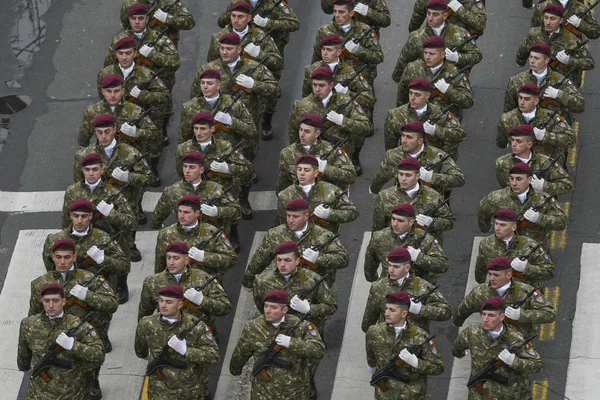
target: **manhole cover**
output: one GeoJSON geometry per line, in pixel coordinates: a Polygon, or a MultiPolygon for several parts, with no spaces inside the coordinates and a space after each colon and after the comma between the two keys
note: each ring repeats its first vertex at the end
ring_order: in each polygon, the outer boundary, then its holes
{"type": "Polygon", "coordinates": [[[20,95],[10,95],[8,96],[0,97],[0,114],[8,114],[6,115],[14,114],[22,110],[31,104],[32,98],[28,96],[20,95]]]}

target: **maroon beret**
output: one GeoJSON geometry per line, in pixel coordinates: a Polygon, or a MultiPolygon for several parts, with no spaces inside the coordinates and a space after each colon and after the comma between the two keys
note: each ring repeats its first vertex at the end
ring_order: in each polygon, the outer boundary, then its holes
{"type": "Polygon", "coordinates": [[[424,127],[422,122],[418,121],[410,121],[400,127],[401,131],[421,133],[424,133],[424,127]]]}
{"type": "Polygon", "coordinates": [[[268,292],[264,297],[264,302],[268,302],[284,304],[287,305],[289,301],[289,298],[287,293],[283,290],[275,290],[268,292]]]}
{"type": "Polygon", "coordinates": [[[106,114],[102,114],[96,117],[93,122],[93,126],[96,127],[108,127],[115,126],[115,120],[113,115],[108,113],[106,114]]]}
{"type": "Polygon", "coordinates": [[[503,298],[498,296],[496,296],[491,298],[484,302],[480,308],[480,311],[487,310],[495,311],[499,310],[504,311],[506,307],[503,298]]]}
{"type": "Polygon", "coordinates": [[[127,36],[119,40],[115,45],[115,50],[119,50],[126,49],[135,48],[136,44],[135,40],[131,37],[127,36]]]}
{"type": "Polygon", "coordinates": [[[445,0],[431,0],[426,4],[426,9],[439,10],[447,11],[447,5],[445,0]]]}
{"type": "Polygon", "coordinates": [[[536,43],[538,44],[533,44],[530,48],[530,52],[534,52],[546,55],[546,56],[550,56],[552,54],[552,50],[550,46],[548,44],[544,43],[536,43]]]}
{"type": "Polygon", "coordinates": [[[62,238],[64,239],[59,239],[55,241],[51,248],[52,252],[61,250],[70,251],[75,251],[75,245],[72,239],[68,238],[62,238]]]}
{"type": "Polygon", "coordinates": [[[209,112],[204,111],[206,112],[200,112],[195,115],[192,120],[192,125],[198,124],[203,125],[213,125],[214,123],[214,119],[213,115],[209,112]]]}
{"type": "Polygon", "coordinates": [[[516,212],[510,209],[500,209],[494,214],[494,218],[497,220],[513,222],[516,222],[518,219],[516,212]]]}
{"type": "Polygon", "coordinates": [[[411,300],[409,295],[406,292],[402,291],[397,291],[399,292],[394,292],[387,294],[385,300],[387,304],[409,305],[411,300]]]}
{"type": "Polygon", "coordinates": [[[487,265],[485,270],[503,271],[511,269],[511,260],[507,257],[499,257],[492,259],[487,265]]]}
{"type": "Polygon", "coordinates": [[[242,1],[238,1],[231,6],[230,11],[235,11],[242,12],[247,14],[251,14],[252,10],[251,9],[251,5],[246,2],[242,1]]]}
{"type": "Polygon", "coordinates": [[[42,296],[49,295],[54,295],[58,294],[63,295],[64,293],[64,288],[59,284],[55,283],[53,284],[49,284],[43,285],[40,291],[40,295],[42,296]]]}
{"type": "Polygon", "coordinates": [[[99,164],[103,164],[102,158],[99,154],[94,152],[87,155],[80,161],[80,166],[82,167],[86,166],[99,164]]]}
{"type": "Polygon", "coordinates": [[[398,165],[398,170],[409,171],[419,171],[421,167],[420,163],[416,158],[412,157],[407,157],[399,162],[398,165]]]}
{"type": "Polygon", "coordinates": [[[352,5],[354,2],[354,0],[333,0],[333,4],[336,5],[352,5]]]}
{"type": "Polygon", "coordinates": [[[221,75],[219,71],[214,69],[208,69],[204,71],[203,71],[200,76],[200,79],[216,79],[220,80],[221,79],[221,75]]]}
{"type": "Polygon", "coordinates": [[[401,203],[399,204],[398,204],[392,208],[392,213],[401,216],[407,217],[414,218],[416,214],[416,212],[413,206],[407,203],[401,203]]]}
{"type": "Polygon", "coordinates": [[[523,125],[519,125],[514,127],[509,130],[509,134],[511,137],[534,136],[533,126],[524,124],[523,125]]]}
{"type": "Polygon", "coordinates": [[[275,249],[275,254],[299,253],[299,250],[296,243],[292,241],[286,241],[278,244],[275,249]]]}
{"type": "Polygon", "coordinates": [[[80,199],[71,202],[69,209],[70,212],[77,211],[90,213],[94,211],[94,206],[89,200],[85,199],[80,199]]]}
{"type": "Polygon", "coordinates": [[[424,48],[444,48],[446,47],[445,42],[443,38],[439,36],[433,36],[425,41],[422,46],[424,48]]]}
{"type": "Polygon", "coordinates": [[[344,44],[342,39],[339,35],[335,34],[328,34],[330,35],[326,35],[319,43],[320,48],[321,47],[326,46],[336,46],[344,44]]]}
{"type": "Polygon", "coordinates": [[[194,206],[199,207],[201,203],[200,197],[195,194],[189,194],[180,198],[178,202],[178,207],[179,205],[190,206],[194,206]]]}
{"type": "Polygon", "coordinates": [[[293,211],[291,212],[300,211],[305,211],[309,209],[309,204],[306,200],[302,199],[294,199],[285,204],[285,209],[288,211],[293,211]]]}
{"type": "Polygon", "coordinates": [[[324,80],[332,80],[334,76],[332,70],[327,66],[323,66],[316,69],[311,73],[310,77],[311,79],[324,80]]]}
{"type": "Polygon", "coordinates": [[[414,80],[409,83],[408,88],[411,89],[421,91],[431,91],[431,85],[429,81],[426,79],[420,78],[414,80]]]}
{"type": "Polygon", "coordinates": [[[543,13],[547,13],[561,17],[565,16],[564,15],[564,8],[559,4],[549,4],[543,9],[543,13]]]}
{"type": "Polygon", "coordinates": [[[123,84],[123,80],[119,75],[112,73],[106,76],[102,79],[100,84],[101,88],[112,88],[120,86],[123,84]]]}
{"type": "Polygon", "coordinates": [[[172,285],[167,285],[158,290],[158,294],[163,297],[176,298],[182,299],[184,297],[183,290],[179,285],[171,284],[172,285]]]}
{"type": "Polygon", "coordinates": [[[320,116],[316,114],[306,114],[301,118],[300,122],[301,124],[303,123],[310,126],[317,128],[321,128],[322,126],[322,120],[320,116]]]}
{"type": "Polygon", "coordinates": [[[170,252],[172,253],[185,254],[187,255],[189,251],[189,248],[187,244],[183,242],[173,242],[168,245],[165,251],[166,253],[170,252]]]}
{"type": "Polygon", "coordinates": [[[514,164],[509,170],[509,174],[525,174],[529,176],[533,174],[532,170],[530,166],[522,162],[521,162],[514,164]]]}
{"type": "Polygon", "coordinates": [[[202,154],[198,152],[189,152],[182,159],[183,163],[204,165],[204,158],[202,154]]]}
{"type": "Polygon", "coordinates": [[[149,9],[147,5],[142,3],[136,3],[132,5],[131,5],[128,10],[128,17],[131,17],[135,15],[147,15],[149,11],[149,9]]]}
{"type": "Polygon", "coordinates": [[[236,45],[240,45],[241,41],[240,37],[234,32],[230,32],[220,37],[219,41],[221,44],[236,45]]]}
{"type": "Polygon", "coordinates": [[[319,165],[317,157],[311,154],[305,154],[307,155],[302,155],[297,158],[296,162],[297,166],[299,164],[306,164],[310,165],[317,166],[319,165]]]}
{"type": "Polygon", "coordinates": [[[527,83],[522,85],[521,85],[518,90],[519,93],[522,93],[534,95],[538,96],[540,93],[540,87],[535,84],[531,83],[527,83]]]}
{"type": "Polygon", "coordinates": [[[406,248],[403,247],[399,247],[394,249],[387,254],[387,259],[389,262],[396,263],[400,263],[412,260],[410,254],[406,248]]]}

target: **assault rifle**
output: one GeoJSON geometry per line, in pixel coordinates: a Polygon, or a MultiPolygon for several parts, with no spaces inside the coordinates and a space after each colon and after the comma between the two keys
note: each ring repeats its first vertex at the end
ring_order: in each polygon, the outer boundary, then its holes
{"type": "MultiPolygon", "coordinates": [[[[442,109],[439,115],[433,118],[430,118],[426,121],[430,124],[434,125],[449,112],[452,107],[452,103],[446,107],[442,109]]],[[[437,142],[438,139],[436,137],[429,134],[425,133],[425,137],[430,141],[433,143],[437,142]]]]}
{"type": "MultiPolygon", "coordinates": [[[[344,42],[344,44],[349,41],[353,41],[357,44],[362,44],[363,40],[370,36],[375,38],[376,34],[374,27],[369,27],[371,28],[366,31],[358,38],[350,38],[344,42]]],[[[343,59],[349,59],[355,62],[359,62],[359,58],[355,55],[351,53],[343,45],[342,52],[340,56],[343,59]]]]}
{"type": "Polygon", "coordinates": [[[323,160],[327,160],[331,155],[337,151],[337,150],[347,138],[346,137],[338,139],[332,146],[332,149],[328,152],[325,154],[318,157],[319,159],[323,160]]]}
{"type": "MultiPolygon", "coordinates": [[[[243,138],[241,141],[236,144],[235,145],[230,152],[227,153],[223,155],[216,160],[218,162],[224,162],[228,160],[231,156],[239,152],[240,147],[244,141],[243,138]]],[[[208,179],[210,179],[216,176],[217,177],[225,177],[227,174],[221,172],[209,171],[207,174],[208,179]]]]}
{"type": "MultiPolygon", "coordinates": [[[[361,94],[360,92],[352,96],[350,100],[347,102],[337,106],[334,111],[337,113],[341,114],[345,108],[354,102],[361,94]]],[[[337,125],[331,121],[327,120],[326,120],[324,124],[325,129],[326,128],[323,132],[324,132],[329,128],[335,125],[337,125]]]]}
{"type": "MultiPolygon", "coordinates": [[[[261,43],[268,38],[271,38],[271,34],[277,30],[274,28],[265,33],[265,36],[262,38],[252,43],[253,44],[259,47],[261,43]]],[[[254,60],[256,61],[257,59],[248,53],[249,52],[244,51],[243,57],[246,59],[254,60]]]]}
{"type": "MultiPolygon", "coordinates": [[[[549,66],[553,69],[559,68],[561,70],[566,72],[570,70],[572,68],[562,63],[554,56],[551,61],[549,66]]],[[[565,52],[567,55],[571,55],[585,46],[589,41],[589,39],[586,39],[576,44],[575,46],[571,48],[565,49],[565,52]]]]}
{"type": "MultiPolygon", "coordinates": [[[[334,204],[342,197],[346,194],[347,194],[347,190],[341,189],[339,189],[336,194],[334,198],[330,201],[322,204],[324,208],[329,208],[334,204]]],[[[325,228],[327,228],[330,226],[330,222],[327,221],[317,216],[313,213],[311,213],[311,217],[312,221],[321,226],[325,228]]]]}
{"type": "MultiPolygon", "coordinates": [[[[154,72],[148,80],[137,85],[138,89],[143,90],[148,90],[148,89],[152,83],[153,82],[159,78],[159,76],[164,70],[165,69],[161,68],[154,72]]],[[[135,103],[138,99],[132,96],[130,96],[128,100],[128,102],[133,103],[135,103]]]]}
{"type": "MultiPolygon", "coordinates": [[[[446,155],[442,157],[436,162],[435,163],[424,166],[425,169],[429,171],[434,171],[439,167],[441,167],[446,160],[450,158],[450,154],[447,153],[446,155]]],[[[423,185],[428,187],[432,187],[432,185],[430,182],[420,181],[424,184],[423,185]]]]}
{"type": "MultiPolygon", "coordinates": [[[[250,76],[253,73],[267,61],[266,57],[265,59],[261,60],[257,59],[255,60],[258,64],[249,70],[244,72],[244,75],[250,76]]],[[[241,90],[247,93],[252,93],[252,89],[247,88],[240,85],[236,83],[234,83],[233,88],[234,92],[238,92],[241,90]]],[[[235,81],[235,79],[232,79],[232,82],[236,82],[235,81]]]]}
{"type": "MultiPolygon", "coordinates": [[[[441,285],[439,284],[433,287],[432,287],[426,292],[419,296],[413,296],[411,300],[415,303],[425,303],[431,294],[432,294],[439,289],[441,285]]],[[[407,314],[411,319],[415,320],[419,320],[420,318],[419,316],[411,313],[407,314]]]]}
{"type": "MultiPolygon", "coordinates": [[[[150,27],[154,27],[158,25],[159,26],[166,29],[170,27],[165,23],[153,17],[151,21],[150,22],[150,27]]],[[[181,1],[179,0],[175,0],[174,2],[165,6],[161,8],[165,13],[169,13],[167,12],[181,1]]]]}
{"type": "MultiPolygon", "coordinates": [[[[73,305],[74,304],[76,304],[83,308],[87,308],[87,303],[72,295],[69,295],[66,302],[66,306],[69,307],[73,305]]],[[[97,271],[95,272],[93,276],[89,279],[85,281],[80,284],[81,286],[86,287],[90,285],[93,281],[104,273],[104,267],[102,267],[97,271]]]]}
{"type": "Polygon", "coordinates": [[[461,50],[464,47],[469,43],[472,41],[476,40],[479,36],[479,35],[468,34],[470,35],[462,42],[454,46],[450,47],[450,50],[455,51],[461,50]]]}
{"type": "Polygon", "coordinates": [[[265,18],[273,12],[284,0],[279,0],[275,2],[273,6],[265,10],[261,13],[260,14],[261,17],[265,18]]]}
{"type": "Polygon", "coordinates": [[[360,76],[361,72],[366,68],[366,65],[363,65],[357,70],[355,72],[352,76],[345,79],[341,82],[340,83],[341,86],[347,87],[351,81],[352,82],[356,77],[360,76]]]}
{"type": "MultiPolygon", "coordinates": [[[[530,292],[528,292],[524,298],[511,304],[511,307],[515,309],[519,309],[529,298],[530,296],[538,290],[537,288],[533,288],[530,292]]],[[[515,320],[513,320],[507,317],[504,318],[506,322],[516,326],[520,326],[520,322],[515,320]]],[[[514,275],[514,271],[513,269],[513,273],[514,275]]],[[[540,245],[536,246],[539,247],[540,245]]]]}
{"type": "MultiPolygon", "coordinates": [[[[521,216],[518,221],[517,225],[519,231],[524,232],[528,228],[538,231],[542,229],[540,226],[528,220],[523,216],[521,216]]],[[[553,196],[547,196],[542,202],[531,207],[535,211],[539,212],[544,206],[548,202],[552,205],[557,199],[553,196]]]]}
{"type": "MultiPolygon", "coordinates": [[[[187,308],[191,310],[193,312],[198,312],[199,309],[198,306],[191,302],[189,299],[185,298],[183,302],[183,308],[187,308]]],[[[207,280],[204,284],[200,286],[194,287],[195,290],[200,291],[204,290],[209,285],[215,280],[216,280],[216,276],[212,276],[211,278],[207,280]]]]}
{"type": "Polygon", "coordinates": [[[312,287],[308,288],[301,288],[298,293],[297,296],[300,300],[304,300],[309,298],[313,291],[315,291],[326,278],[327,276],[325,275],[319,279],[312,287]]]}
{"type": "MultiPolygon", "coordinates": [[[[469,70],[470,66],[466,66],[457,71],[457,73],[449,77],[442,78],[446,81],[446,83],[450,84],[458,77],[464,73],[464,72],[469,70]]],[[[449,99],[439,90],[440,89],[435,88],[431,93],[431,98],[439,97],[445,101],[449,99]]]]}
{"type": "MultiPolygon", "coordinates": [[[[141,54],[138,48],[138,54],[136,58],[136,63],[139,65],[145,65],[149,67],[153,67],[154,63],[141,54]]],[[[168,31],[168,29],[161,29],[163,30],[159,30],[153,31],[158,33],[158,35],[151,41],[145,44],[149,47],[154,47],[158,42],[168,31]]]]}
{"type": "MultiPolygon", "coordinates": [[[[199,249],[199,250],[203,250],[210,242],[216,238],[223,232],[222,229],[218,229],[210,238],[200,241],[197,245],[193,246],[199,249]]],[[[203,262],[199,262],[191,258],[190,259],[189,265],[193,267],[199,268],[203,268],[204,264],[203,262]]]]}
{"type": "MultiPolygon", "coordinates": [[[[233,189],[234,185],[233,184],[228,186],[224,189],[222,194],[216,197],[209,200],[206,204],[213,206],[219,202],[223,198],[233,189]]],[[[206,219],[210,221],[215,222],[217,221],[218,217],[214,217],[208,216],[202,213],[201,212],[200,219],[206,219]]]]}
{"type": "Polygon", "coordinates": [[[559,161],[560,161],[564,155],[560,154],[550,160],[548,164],[545,168],[541,169],[537,172],[534,174],[539,178],[545,178],[547,173],[553,168],[560,167],[559,161]]]}
{"type": "MultiPolygon", "coordinates": [[[[565,29],[572,33],[576,36],[581,39],[583,35],[583,33],[576,27],[568,22],[566,22],[565,25],[565,29]]],[[[589,14],[599,3],[600,5],[600,0],[599,0],[594,3],[590,5],[584,10],[574,15],[582,19],[585,15],[589,14]]]]}
{"type": "MultiPolygon", "coordinates": [[[[340,233],[336,233],[328,238],[324,243],[315,246],[315,245],[311,246],[311,248],[315,251],[319,251],[335,240],[340,236],[340,233]]],[[[302,257],[300,257],[300,264],[306,266],[312,270],[318,272],[319,268],[317,265],[312,263],[308,261],[302,257]]]]}
{"type": "MultiPolygon", "coordinates": [[[[139,123],[151,112],[154,110],[150,108],[146,110],[141,114],[141,115],[136,118],[131,118],[127,123],[134,126],[139,127],[139,123]]],[[[116,135],[122,142],[124,140],[130,143],[134,143],[136,142],[136,138],[128,135],[124,133],[119,129],[119,130],[116,135]]],[[[130,100],[135,98],[131,97],[130,100]]]]}
{"type": "Polygon", "coordinates": [[[544,87],[540,89],[540,93],[542,93],[542,98],[540,106],[543,108],[547,108],[547,106],[551,106],[556,108],[560,108],[560,103],[555,99],[543,96],[543,94],[548,87],[553,87],[557,89],[565,82],[569,79],[570,71],[565,74],[565,76],[560,81],[552,85],[549,85],[544,87]]]}
{"type": "MultiPolygon", "coordinates": [[[[77,261],[77,268],[84,267],[92,267],[92,268],[97,266],[97,264],[90,256],[86,254],[86,255],[77,261]]],[[[97,246],[99,250],[103,250],[109,246],[115,239],[121,235],[122,231],[120,231],[111,236],[108,241],[97,246]]]]}
{"type": "MultiPolygon", "coordinates": [[[[140,155],[135,157],[133,162],[130,164],[124,164],[122,161],[119,168],[124,171],[128,171],[130,170],[138,163],[148,156],[148,153],[144,154],[140,154],[140,155]]],[[[118,185],[122,185],[126,183],[124,182],[123,182],[111,176],[108,181],[108,183],[113,185],[117,184],[118,185]]]]}
{"type": "MultiPolygon", "coordinates": [[[[123,186],[118,192],[114,194],[109,196],[106,200],[104,200],[106,203],[111,204],[115,200],[130,186],[131,182],[129,182],[123,186]]],[[[93,216],[92,217],[91,223],[93,224],[94,222],[99,220],[105,216],[99,211],[98,211],[96,207],[92,212],[93,216]]]]}
{"type": "MultiPolygon", "coordinates": [[[[447,198],[436,206],[431,208],[426,211],[425,210],[422,214],[432,217],[436,215],[437,211],[441,209],[444,205],[448,204],[451,199],[451,197],[447,198]]],[[[425,230],[428,230],[424,227],[418,224],[415,224],[415,227],[425,230]]]]}

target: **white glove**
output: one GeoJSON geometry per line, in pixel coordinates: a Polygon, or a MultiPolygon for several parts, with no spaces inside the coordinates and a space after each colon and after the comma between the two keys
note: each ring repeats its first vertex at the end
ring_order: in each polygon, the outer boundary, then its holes
{"type": "Polygon", "coordinates": [[[199,291],[194,288],[190,288],[185,291],[184,296],[184,297],[197,306],[201,305],[204,299],[203,291],[199,291]]]}
{"type": "Polygon", "coordinates": [[[436,81],[434,85],[440,92],[445,93],[446,93],[450,86],[445,80],[446,79],[442,79],[437,81],[436,81]]]}
{"type": "Polygon", "coordinates": [[[70,350],[73,348],[74,344],[74,338],[69,336],[64,332],[62,332],[56,339],[56,343],[64,349],[66,350],[70,350]]]}
{"type": "Polygon", "coordinates": [[[515,359],[515,354],[506,349],[503,349],[498,356],[499,359],[504,363],[510,367],[513,363],[515,359]]]}
{"type": "Polygon", "coordinates": [[[360,46],[360,45],[352,40],[350,40],[346,42],[344,46],[351,54],[354,54],[359,50],[360,46]]]}
{"type": "Polygon", "coordinates": [[[424,167],[420,167],[419,174],[420,172],[420,179],[426,182],[430,183],[432,180],[433,175],[433,171],[425,169],[424,167]]]}
{"type": "Polygon", "coordinates": [[[577,28],[579,27],[582,20],[581,18],[580,18],[576,15],[571,15],[567,20],[567,22],[577,28]]]}
{"type": "Polygon", "coordinates": [[[348,91],[348,87],[344,86],[339,83],[337,83],[334,88],[338,93],[346,94],[348,91]]]}
{"type": "Polygon", "coordinates": [[[138,98],[141,92],[141,90],[137,85],[133,87],[130,92],[130,96],[135,97],[133,98],[138,98]]]}
{"type": "Polygon", "coordinates": [[[537,178],[537,176],[535,175],[533,175],[532,182],[532,187],[536,190],[543,190],[544,182],[545,184],[545,179],[543,178],[537,178]]]}
{"type": "Polygon", "coordinates": [[[143,55],[144,57],[148,57],[148,56],[154,49],[155,48],[145,45],[144,45],[139,49],[139,53],[143,55]]]}
{"type": "Polygon", "coordinates": [[[231,114],[218,111],[214,117],[215,120],[223,124],[227,125],[231,125],[233,121],[232,120],[231,114]]]}
{"type": "Polygon", "coordinates": [[[376,372],[376,368],[374,367],[372,367],[368,366],[368,371],[370,375],[372,375],[376,372]]]}
{"type": "Polygon", "coordinates": [[[417,223],[420,225],[424,227],[428,227],[433,223],[434,219],[431,217],[424,214],[417,214],[416,219],[417,223]]]}
{"type": "Polygon", "coordinates": [[[219,211],[217,206],[210,205],[206,204],[202,204],[201,206],[201,210],[202,214],[204,214],[210,217],[216,217],[219,215],[219,211]]]}
{"type": "Polygon", "coordinates": [[[410,246],[408,246],[407,249],[410,255],[411,259],[411,261],[415,262],[417,259],[422,250],[420,249],[415,249],[414,247],[410,246]]]}
{"type": "Polygon", "coordinates": [[[553,99],[555,99],[557,98],[559,93],[559,89],[557,89],[551,86],[549,86],[545,91],[543,95],[546,97],[553,99]]]}
{"type": "Polygon", "coordinates": [[[363,16],[367,16],[368,10],[369,10],[369,6],[362,3],[357,3],[355,7],[354,6],[354,11],[359,14],[363,16]]]}
{"type": "Polygon", "coordinates": [[[342,126],[344,118],[344,116],[334,111],[329,111],[327,115],[326,114],[326,119],[330,121],[339,126],[342,126]]]}
{"type": "Polygon", "coordinates": [[[227,174],[229,173],[229,167],[227,163],[225,162],[219,162],[215,160],[216,161],[211,162],[210,167],[211,171],[227,174]]]}
{"type": "Polygon", "coordinates": [[[519,272],[523,272],[524,271],[526,267],[528,262],[527,259],[523,260],[521,260],[518,256],[511,261],[511,267],[515,270],[519,272]]]}
{"type": "Polygon", "coordinates": [[[120,181],[125,183],[129,182],[129,171],[127,170],[122,170],[119,166],[112,171],[111,176],[120,181]]]}
{"type": "Polygon", "coordinates": [[[291,337],[286,335],[280,334],[278,334],[275,340],[277,344],[283,347],[287,348],[291,345],[290,344],[291,337]]]}
{"type": "Polygon", "coordinates": [[[99,249],[98,246],[94,245],[88,249],[86,253],[96,264],[102,264],[105,258],[105,253],[103,249],[99,249]]]}
{"type": "Polygon", "coordinates": [[[260,27],[264,27],[268,24],[269,18],[264,18],[261,16],[257,14],[253,19],[254,24],[260,27]]]}
{"type": "Polygon", "coordinates": [[[545,128],[539,129],[541,128],[533,127],[535,138],[540,141],[542,141],[544,138],[546,133],[546,129],[545,128]]]}
{"type": "Polygon", "coordinates": [[[432,124],[427,121],[423,124],[425,133],[430,134],[428,135],[434,136],[435,134],[436,128],[436,124],[432,124]]]}
{"type": "Polygon", "coordinates": [[[236,82],[237,84],[246,88],[251,89],[253,88],[255,83],[253,78],[243,74],[241,74],[236,77],[236,82]]]}
{"type": "Polygon", "coordinates": [[[328,163],[328,161],[326,160],[322,160],[321,158],[317,158],[319,166],[318,165],[318,170],[320,173],[324,173],[325,170],[328,163]]]}
{"type": "Polygon", "coordinates": [[[422,305],[421,303],[416,303],[411,300],[409,310],[410,313],[414,315],[418,315],[420,313],[422,305]]]}
{"type": "Polygon", "coordinates": [[[167,19],[168,15],[168,13],[164,12],[161,8],[157,9],[153,15],[153,17],[160,21],[161,22],[165,23],[167,19]]]}
{"type": "Polygon", "coordinates": [[[399,356],[401,360],[402,360],[414,368],[418,368],[418,360],[417,356],[411,353],[405,348],[400,352],[399,356]]]}
{"type": "Polygon", "coordinates": [[[562,50],[557,53],[556,58],[559,59],[557,60],[563,64],[568,65],[569,65],[570,61],[570,56],[566,54],[567,53],[563,50],[562,50]]]}
{"type": "Polygon", "coordinates": [[[536,211],[531,208],[530,208],[524,213],[524,217],[531,222],[535,224],[539,219],[540,213],[536,211]]]}
{"type": "Polygon", "coordinates": [[[521,309],[519,308],[514,308],[510,306],[508,306],[505,310],[505,314],[507,318],[512,319],[510,320],[518,321],[520,318],[521,309]]]}
{"type": "Polygon", "coordinates": [[[174,350],[181,355],[185,355],[187,351],[187,343],[185,339],[181,340],[175,335],[173,335],[168,341],[168,346],[172,348],[174,350]]]}
{"type": "Polygon", "coordinates": [[[114,204],[110,204],[103,200],[98,203],[98,204],[96,208],[103,216],[107,217],[113,209],[114,208],[114,204]]]}
{"type": "Polygon", "coordinates": [[[451,0],[448,4],[448,7],[452,9],[452,11],[457,12],[457,11],[462,5],[459,1],[455,0],[451,0]]]}
{"type": "Polygon", "coordinates": [[[188,252],[188,256],[196,261],[200,262],[204,262],[205,251],[197,248],[198,247],[191,247],[188,252]]]}
{"type": "Polygon", "coordinates": [[[290,303],[290,307],[294,310],[299,312],[303,314],[306,314],[310,312],[310,306],[309,302],[305,299],[306,300],[302,300],[296,295],[291,299],[290,303]]]}
{"type": "Polygon", "coordinates": [[[458,60],[459,56],[457,51],[454,51],[448,48],[446,48],[445,51],[446,55],[446,59],[447,61],[455,63],[459,61],[458,60]]]}
{"type": "Polygon", "coordinates": [[[322,219],[326,220],[330,217],[331,209],[320,204],[314,210],[314,214],[318,217],[322,219]]]}
{"type": "Polygon", "coordinates": [[[88,292],[88,288],[84,286],[77,284],[70,290],[69,294],[77,298],[82,301],[85,301],[88,292]]]}
{"type": "Polygon", "coordinates": [[[131,125],[126,122],[122,124],[120,128],[121,132],[128,136],[133,137],[135,137],[137,132],[137,128],[135,125],[131,125]]]}
{"type": "Polygon", "coordinates": [[[244,51],[254,58],[257,58],[259,54],[261,49],[260,46],[258,46],[252,43],[249,43],[244,49],[244,51]]]}
{"type": "Polygon", "coordinates": [[[308,248],[303,251],[302,256],[305,260],[313,264],[315,264],[319,254],[319,251],[316,251],[310,248],[308,248]]]}

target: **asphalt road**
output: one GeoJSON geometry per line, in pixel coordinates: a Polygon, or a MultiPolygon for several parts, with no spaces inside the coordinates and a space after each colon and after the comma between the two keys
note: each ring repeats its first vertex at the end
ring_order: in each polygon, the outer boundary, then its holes
{"type": "MultiPolygon", "coordinates": [[[[24,110],[9,117],[10,134],[6,140],[0,134],[0,190],[25,192],[63,190],[71,183],[72,159],[83,108],[96,100],[95,77],[102,64],[110,39],[121,30],[118,18],[120,0],[36,1],[25,2],[7,0],[0,15],[0,96],[13,94],[30,96],[34,101],[24,110]],[[14,58],[11,44],[20,45],[12,33],[17,25],[22,42],[32,42],[26,34],[28,25],[36,27],[35,37],[43,36],[44,40],[31,60],[14,58]],[[1,82],[16,80],[22,87],[9,87],[1,82]],[[29,6],[23,16],[20,10],[24,3],[29,6]]],[[[484,35],[478,42],[485,58],[470,74],[476,105],[464,114],[468,137],[461,146],[459,164],[466,174],[466,186],[453,192],[452,209],[456,217],[455,228],[445,236],[444,247],[451,260],[450,270],[441,280],[443,293],[454,309],[464,294],[474,236],[484,236],[477,228],[476,210],[479,199],[497,187],[493,166],[494,159],[503,154],[494,144],[497,122],[502,110],[504,93],[508,78],[524,70],[513,63],[516,49],[527,31],[531,12],[522,8],[519,1],[507,2],[488,2],[488,25],[484,35]]],[[[593,128],[598,119],[600,80],[595,72],[586,75],[584,94],[587,102],[586,111],[577,118],[580,124],[576,166],[569,169],[577,184],[574,193],[559,200],[572,204],[565,245],[551,250],[556,269],[554,279],[546,284],[561,288],[555,339],[536,344],[547,365],[539,378],[549,380],[548,399],[562,399],[566,377],[565,371],[569,355],[571,328],[579,279],[579,259],[582,242],[597,242],[600,225],[597,203],[598,142],[593,128]]],[[[407,27],[413,1],[388,1],[392,14],[392,26],[382,31],[385,62],[379,66],[376,90],[378,100],[375,113],[376,135],[368,139],[362,154],[364,173],[351,188],[351,198],[362,213],[357,220],[343,228],[343,241],[352,257],[349,267],[338,273],[335,289],[339,310],[329,321],[326,330],[328,352],[319,369],[318,385],[321,399],[328,399],[332,389],[356,261],[364,231],[370,230],[373,200],[367,188],[383,154],[383,124],[387,110],[395,106],[396,88],[391,76],[397,56],[408,35],[407,27]]],[[[287,143],[287,119],[294,100],[300,97],[304,68],[310,61],[315,32],[331,18],[322,13],[317,1],[289,0],[301,20],[301,30],[293,34],[286,51],[286,68],[281,81],[282,95],[274,121],[275,140],[261,143],[257,166],[259,182],[252,190],[273,190],[277,172],[277,154],[287,143]]],[[[207,0],[186,5],[196,18],[196,28],[182,33],[180,47],[182,62],[174,92],[176,111],[169,130],[171,138],[176,141],[181,104],[186,101],[197,66],[205,62],[210,35],[217,30],[216,18],[229,1],[207,0]]],[[[21,214],[0,213],[0,284],[4,284],[5,276],[19,230],[60,227],[59,213],[21,214]]],[[[265,231],[276,224],[276,212],[256,212],[254,220],[240,224],[242,247],[239,266],[228,273],[225,279],[232,303],[236,305],[242,273],[255,231],[265,231]]],[[[432,330],[438,332],[438,346],[444,358],[447,372],[430,380],[428,398],[445,399],[452,365],[451,344],[458,330],[447,323],[433,325],[432,330]]],[[[160,163],[163,187],[178,180],[173,166],[175,145],[170,145],[160,163]]],[[[234,312],[219,323],[221,338],[227,339],[234,312]]],[[[214,391],[219,369],[213,368],[210,384],[214,391]]],[[[597,43],[592,43],[591,54],[600,55],[597,43]]],[[[223,355],[227,341],[221,340],[223,355]]]]}

